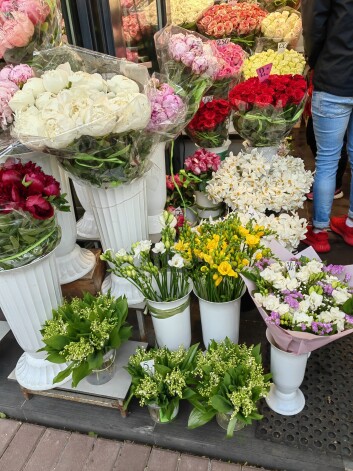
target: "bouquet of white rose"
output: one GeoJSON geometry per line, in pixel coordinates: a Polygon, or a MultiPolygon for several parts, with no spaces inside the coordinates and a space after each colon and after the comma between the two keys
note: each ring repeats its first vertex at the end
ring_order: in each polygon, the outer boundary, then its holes
{"type": "Polygon", "coordinates": [[[149,167],[148,157],[155,143],[155,135],[144,130],[151,118],[151,106],[144,89],[148,82],[148,73],[145,67],[108,56],[72,46],[64,46],[39,53],[35,58],[36,77],[29,80],[21,90],[15,93],[9,104],[15,114],[14,125],[11,133],[28,147],[41,150],[57,156],[64,167],[73,177],[98,187],[115,186],[132,180],[142,175],[149,167]]]}

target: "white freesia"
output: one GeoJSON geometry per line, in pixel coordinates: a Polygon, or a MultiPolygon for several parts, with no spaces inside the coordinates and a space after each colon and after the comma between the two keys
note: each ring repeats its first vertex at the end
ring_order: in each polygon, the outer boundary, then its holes
{"type": "Polygon", "coordinates": [[[44,72],[41,78],[43,83],[43,86],[45,90],[56,94],[60,91],[69,86],[69,74],[66,70],[57,68],[56,70],[51,70],[44,72]]]}
{"type": "Polygon", "coordinates": [[[165,253],[166,249],[164,243],[162,242],[157,242],[153,248],[152,247],[152,252],[156,253],[156,254],[160,253],[161,254],[165,253]]]}
{"type": "MultiPolygon", "coordinates": [[[[127,255],[127,251],[123,248],[122,248],[118,250],[115,255],[117,256],[115,257],[123,257],[127,255]]],[[[107,252],[108,250],[112,250],[110,249],[109,249],[104,252],[107,252]]]]}
{"type": "Polygon", "coordinates": [[[280,305],[281,304],[279,300],[275,295],[271,294],[263,298],[262,303],[263,307],[269,311],[273,311],[278,312],[278,309],[280,305]]]}
{"type": "Polygon", "coordinates": [[[312,310],[316,310],[317,309],[321,306],[323,301],[323,297],[322,295],[315,292],[311,292],[313,293],[310,293],[309,302],[310,300],[310,307],[312,310]]]}
{"type": "Polygon", "coordinates": [[[176,268],[183,268],[184,266],[184,261],[183,257],[179,254],[175,254],[168,262],[169,266],[176,268]]]}
{"type": "Polygon", "coordinates": [[[32,90],[18,90],[14,95],[9,102],[9,106],[15,113],[21,111],[25,111],[29,106],[33,106],[35,102],[35,99],[32,90]]]}
{"type": "Polygon", "coordinates": [[[337,325],[337,329],[339,332],[343,330],[344,330],[344,325],[345,313],[341,311],[338,307],[332,307],[330,310],[324,311],[318,316],[318,320],[319,322],[328,323],[332,323],[337,325]]]}
{"type": "Polygon", "coordinates": [[[160,223],[162,228],[166,227],[166,225],[167,225],[172,228],[176,227],[177,223],[177,219],[176,218],[173,214],[166,211],[164,211],[159,217],[158,219],[160,223]]]}
{"type": "Polygon", "coordinates": [[[343,304],[352,296],[348,293],[347,289],[341,288],[337,288],[332,291],[332,296],[338,305],[339,304],[343,304]]]}
{"type": "Polygon", "coordinates": [[[300,311],[296,311],[293,315],[293,323],[296,323],[294,324],[299,325],[303,323],[307,326],[310,326],[312,321],[313,321],[313,316],[308,315],[306,312],[300,311]]]}

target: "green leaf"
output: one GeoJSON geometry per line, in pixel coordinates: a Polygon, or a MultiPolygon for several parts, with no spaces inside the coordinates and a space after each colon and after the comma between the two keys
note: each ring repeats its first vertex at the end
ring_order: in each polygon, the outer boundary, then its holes
{"type": "Polygon", "coordinates": [[[56,375],[53,380],[53,384],[60,382],[61,382],[70,375],[72,371],[73,365],[71,365],[67,367],[67,368],[56,375]]]}
{"type": "Polygon", "coordinates": [[[103,361],[103,355],[102,351],[95,351],[87,357],[87,359],[88,365],[91,370],[95,369],[99,369],[102,365],[103,361]]]}
{"type": "Polygon", "coordinates": [[[119,348],[121,344],[120,332],[120,328],[121,327],[117,326],[111,331],[109,339],[109,345],[113,347],[114,348],[119,348]]]}
{"type": "Polygon", "coordinates": [[[72,372],[72,385],[74,388],[77,387],[78,383],[90,373],[90,369],[88,363],[89,362],[82,362],[79,366],[75,367],[72,372]]]}
{"type": "Polygon", "coordinates": [[[232,437],[234,433],[234,429],[236,424],[238,420],[237,415],[230,420],[227,428],[227,432],[226,436],[227,438],[231,438],[232,437]]]}
{"type": "Polygon", "coordinates": [[[226,413],[232,410],[232,408],[231,404],[228,400],[223,397],[219,395],[216,395],[211,398],[211,403],[215,410],[218,412],[226,413]]]}
{"type": "Polygon", "coordinates": [[[352,315],[353,313],[353,296],[352,296],[343,304],[342,309],[346,314],[352,315]]]}
{"type": "Polygon", "coordinates": [[[57,353],[50,353],[46,358],[46,360],[50,361],[50,362],[58,364],[65,363],[66,361],[65,357],[57,353]]]}
{"type": "Polygon", "coordinates": [[[189,348],[188,352],[180,368],[181,370],[182,371],[190,369],[191,366],[193,365],[195,357],[196,356],[199,345],[199,343],[197,343],[189,348]]]}
{"type": "Polygon", "coordinates": [[[132,326],[125,326],[121,328],[119,332],[121,340],[124,341],[128,340],[131,337],[132,333],[132,326]]]}
{"type": "Polygon", "coordinates": [[[188,421],[188,427],[189,429],[193,429],[203,425],[209,422],[216,414],[216,412],[212,410],[208,411],[201,411],[195,408],[191,411],[188,421]]]}
{"type": "Polygon", "coordinates": [[[45,344],[54,349],[60,351],[69,343],[70,343],[70,339],[68,337],[61,335],[57,335],[44,340],[43,340],[45,344]]]}
{"type": "Polygon", "coordinates": [[[164,377],[166,377],[164,376],[172,371],[172,369],[164,365],[159,364],[155,364],[154,366],[155,370],[156,371],[162,375],[164,377]]]}

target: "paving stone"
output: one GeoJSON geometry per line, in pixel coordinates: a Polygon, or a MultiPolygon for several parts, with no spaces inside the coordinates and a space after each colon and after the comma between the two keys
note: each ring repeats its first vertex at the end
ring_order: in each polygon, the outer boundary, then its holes
{"type": "Polygon", "coordinates": [[[212,460],[211,465],[211,471],[241,471],[241,465],[236,464],[232,464],[219,461],[212,460]]]}
{"type": "Polygon", "coordinates": [[[5,419],[1,419],[0,422],[0,456],[2,455],[11,441],[14,436],[21,425],[21,422],[5,419]]]}
{"type": "Polygon", "coordinates": [[[179,453],[171,451],[152,448],[150,456],[148,462],[146,471],[175,471],[177,468],[179,453]]]}
{"type": "Polygon", "coordinates": [[[130,443],[125,442],[122,448],[119,456],[113,471],[144,471],[147,464],[150,453],[150,447],[147,446],[130,443]]]}
{"type": "Polygon", "coordinates": [[[121,442],[109,440],[101,439],[97,439],[92,450],[84,468],[84,471],[111,471],[116,461],[119,454],[121,448],[123,444],[121,442]]]}
{"type": "Polygon", "coordinates": [[[32,453],[36,446],[45,429],[44,427],[30,424],[22,424],[13,438],[0,460],[0,470],[7,471],[20,471],[23,467],[32,453]]]}
{"type": "Polygon", "coordinates": [[[54,469],[70,437],[70,432],[60,431],[62,430],[47,429],[39,441],[35,450],[25,466],[24,471],[50,471],[54,469]]]}
{"type": "Polygon", "coordinates": [[[207,458],[198,457],[185,454],[182,454],[179,463],[178,471],[208,471],[209,465],[209,459],[207,458]]]}
{"type": "Polygon", "coordinates": [[[73,433],[71,435],[55,469],[55,471],[75,471],[82,470],[90,454],[94,444],[95,438],[79,434],[73,433]]]}

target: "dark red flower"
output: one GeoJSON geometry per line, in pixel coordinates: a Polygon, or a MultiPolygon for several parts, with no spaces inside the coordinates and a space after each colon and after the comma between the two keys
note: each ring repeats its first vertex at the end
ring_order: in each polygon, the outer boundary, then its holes
{"type": "Polygon", "coordinates": [[[43,220],[51,218],[54,214],[54,208],[46,199],[39,195],[32,195],[27,198],[25,205],[25,209],[36,219],[43,220]]]}
{"type": "Polygon", "coordinates": [[[43,193],[45,186],[46,177],[44,173],[40,172],[32,172],[30,173],[25,175],[25,181],[28,185],[27,189],[28,193],[28,195],[43,194],[43,193]]]}

